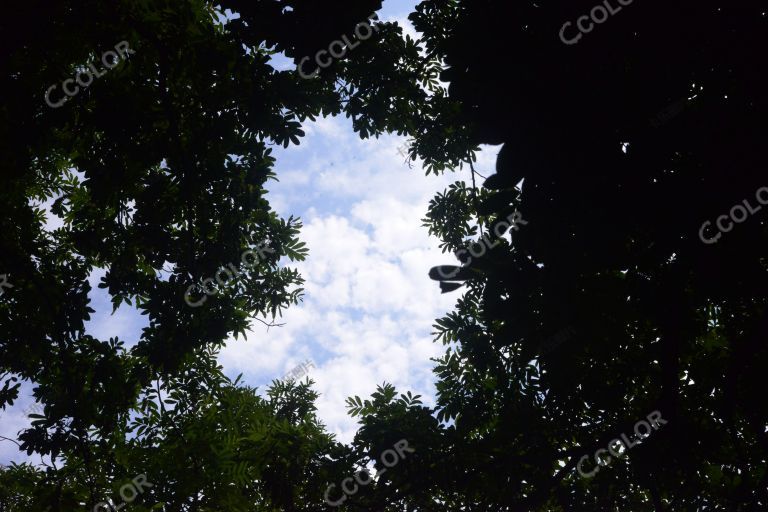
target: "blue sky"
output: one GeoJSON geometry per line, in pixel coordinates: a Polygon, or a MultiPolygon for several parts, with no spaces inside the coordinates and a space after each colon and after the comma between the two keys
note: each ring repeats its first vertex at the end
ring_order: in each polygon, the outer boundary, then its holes
{"type": "MultiPolygon", "coordinates": [[[[438,285],[427,277],[429,268],[440,263],[455,263],[453,256],[439,252],[437,239],[429,238],[421,224],[430,198],[456,180],[471,181],[468,170],[442,176],[426,175],[418,161],[409,168],[399,150],[406,140],[393,135],[362,141],[353,131],[348,118],[324,118],[304,126],[307,135],[299,146],[275,147],[277,182],[270,182],[268,199],[281,217],[298,216],[304,221],[301,237],[311,251],[306,261],[296,265],[306,281],[304,302],[287,310],[281,320],[286,326],[268,329],[256,321],[246,339],[230,340],[218,358],[231,378],[242,372],[246,383],[262,389],[273,380],[281,377],[304,360],[311,359],[316,366],[308,371],[320,395],[318,406],[320,418],[341,441],[350,442],[357,427],[346,413],[345,400],[350,395],[368,396],[384,381],[424,396],[425,403],[432,405],[434,394],[433,358],[443,354],[445,348],[431,339],[433,321],[451,309],[460,291],[441,296],[438,285]]],[[[146,319],[124,305],[113,316],[107,294],[95,287],[102,274],[97,271],[91,278],[94,315],[88,326],[89,332],[102,340],[117,335],[131,346],[139,337],[146,319]]],[[[22,398],[14,407],[0,413],[0,435],[13,438],[29,422],[23,410],[31,404],[31,385],[24,385],[22,398]]],[[[412,37],[416,34],[406,19],[417,1],[386,0],[378,16],[385,21],[398,21],[412,37]]],[[[0,440],[0,463],[29,460],[13,443],[0,440]]],[[[479,155],[476,170],[487,177],[493,170],[497,148],[489,148],[479,155]]]]}

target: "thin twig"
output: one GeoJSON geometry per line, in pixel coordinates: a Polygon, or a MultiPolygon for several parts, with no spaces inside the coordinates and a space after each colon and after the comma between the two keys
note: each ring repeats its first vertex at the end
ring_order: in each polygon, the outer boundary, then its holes
{"type": "Polygon", "coordinates": [[[277,324],[273,322],[267,322],[261,319],[257,318],[254,319],[262,323],[268,327],[268,329],[271,327],[281,327],[287,324],[285,323],[281,323],[277,324]]]}
{"type": "Polygon", "coordinates": [[[4,440],[13,442],[15,444],[21,449],[21,448],[20,444],[16,441],[12,439],[2,436],[0,436],[0,440],[4,440]]]}

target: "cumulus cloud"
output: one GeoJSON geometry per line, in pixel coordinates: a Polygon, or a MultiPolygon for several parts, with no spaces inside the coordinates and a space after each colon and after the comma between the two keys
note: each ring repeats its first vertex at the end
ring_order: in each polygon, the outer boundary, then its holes
{"type": "MultiPolygon", "coordinates": [[[[376,140],[359,140],[345,118],[327,118],[307,126],[303,164],[307,178],[302,181],[293,178],[271,185],[270,195],[282,216],[301,214],[305,224],[300,236],[310,249],[308,260],[296,265],[306,280],[304,301],[284,314],[285,327],[266,329],[258,323],[245,340],[231,340],[219,358],[228,374],[244,373],[248,383],[264,386],[308,357],[318,364],[309,374],[321,396],[318,402],[319,417],[343,441],[351,441],[357,425],[346,413],[345,400],[350,395],[368,396],[384,381],[425,396],[425,403],[434,403],[433,358],[442,355],[442,345],[433,343],[431,333],[433,320],[452,308],[459,292],[442,296],[436,283],[428,278],[428,269],[436,264],[456,262],[452,255],[441,253],[436,239],[430,238],[422,224],[430,198],[457,179],[470,180],[469,171],[427,176],[417,161],[410,169],[397,150],[406,140],[389,135],[376,140]]],[[[297,173],[301,162],[293,162],[290,148],[277,156],[277,175],[297,173]]],[[[490,173],[497,150],[491,149],[483,153],[476,167],[490,173]]]]}

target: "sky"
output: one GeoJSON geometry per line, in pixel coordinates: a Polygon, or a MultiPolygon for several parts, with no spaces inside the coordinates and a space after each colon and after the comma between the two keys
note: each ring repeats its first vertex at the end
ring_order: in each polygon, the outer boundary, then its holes
{"type": "MultiPolygon", "coordinates": [[[[435,393],[432,358],[441,356],[446,348],[432,340],[432,323],[452,309],[461,291],[441,295],[438,284],[427,277],[429,269],[438,264],[456,264],[454,256],[440,252],[437,238],[430,238],[422,222],[430,199],[456,180],[471,181],[468,169],[440,176],[426,175],[418,160],[408,165],[402,153],[406,138],[391,135],[362,141],[352,130],[351,122],[342,116],[305,123],[301,145],[275,148],[277,182],[269,182],[267,199],[281,217],[300,216],[304,225],[299,238],[310,248],[306,261],[289,265],[299,270],[306,282],[303,302],[286,310],[279,322],[285,326],[268,328],[256,321],[245,338],[229,339],[218,360],[231,379],[242,373],[244,382],[263,391],[272,380],[279,379],[305,360],[314,362],[307,374],[320,394],[317,404],[319,418],[340,442],[351,442],[357,423],[346,413],[345,398],[356,395],[367,399],[380,383],[389,382],[400,390],[422,395],[425,405],[433,405],[435,393]]],[[[97,312],[88,324],[88,333],[103,340],[116,335],[131,345],[138,339],[147,320],[125,305],[112,315],[108,295],[97,287],[102,271],[91,275],[93,307],[97,312]]],[[[0,415],[0,436],[16,438],[16,433],[30,424],[25,412],[31,404],[31,385],[24,383],[21,400],[0,415]]],[[[412,37],[416,35],[407,18],[417,1],[385,0],[379,19],[399,22],[412,37]]],[[[9,441],[0,441],[0,464],[25,461],[40,462],[37,456],[28,457],[9,441]]],[[[485,148],[478,156],[477,172],[486,176],[493,173],[498,148],[485,148]]],[[[292,65],[281,61],[276,67],[292,65]]]]}

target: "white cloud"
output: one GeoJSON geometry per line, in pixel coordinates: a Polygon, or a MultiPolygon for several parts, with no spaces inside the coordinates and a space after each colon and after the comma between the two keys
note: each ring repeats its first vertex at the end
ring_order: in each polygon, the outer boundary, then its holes
{"type": "MultiPolygon", "coordinates": [[[[452,255],[440,253],[437,240],[429,237],[420,220],[425,216],[429,199],[456,180],[471,181],[468,170],[442,176],[426,175],[417,163],[410,170],[396,150],[405,139],[386,135],[377,140],[360,140],[345,118],[332,118],[307,126],[306,153],[302,155],[303,166],[290,160],[290,149],[277,156],[277,175],[285,174],[280,165],[287,165],[289,174],[299,168],[309,178],[305,181],[291,179],[271,186],[270,197],[277,196],[281,215],[301,214],[305,222],[301,237],[311,250],[306,261],[296,265],[306,280],[306,300],[285,314],[286,326],[267,332],[259,323],[246,341],[230,341],[220,359],[228,373],[245,372],[249,383],[263,385],[283,374],[302,360],[310,357],[318,366],[308,372],[321,396],[317,403],[320,419],[343,441],[351,441],[357,425],[346,413],[345,399],[352,395],[367,397],[384,381],[424,396],[425,403],[434,403],[433,358],[442,355],[445,348],[433,342],[431,332],[434,319],[452,309],[459,292],[441,296],[437,283],[427,277],[433,265],[456,262],[452,255]]],[[[482,153],[475,167],[485,175],[492,174],[497,148],[482,153]]]]}

